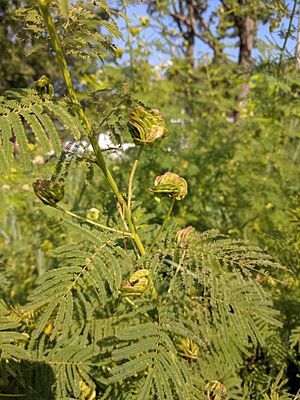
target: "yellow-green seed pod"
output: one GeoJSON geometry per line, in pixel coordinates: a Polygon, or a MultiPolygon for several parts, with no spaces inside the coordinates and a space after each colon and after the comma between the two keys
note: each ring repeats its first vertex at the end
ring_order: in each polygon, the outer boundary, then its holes
{"type": "Polygon", "coordinates": [[[151,279],[149,270],[145,269],[142,269],[135,272],[131,275],[127,281],[122,284],[120,290],[123,296],[142,296],[151,286],[151,279]]]}
{"type": "Polygon", "coordinates": [[[50,180],[43,180],[39,179],[32,184],[36,196],[46,205],[54,206],[57,203],[63,199],[64,195],[64,187],[60,184],[53,182],[50,180]]]}
{"type": "Polygon", "coordinates": [[[198,359],[199,353],[199,347],[192,339],[188,338],[181,338],[181,339],[175,342],[175,344],[176,348],[181,356],[187,359],[195,360],[198,359]]]}
{"type": "Polygon", "coordinates": [[[149,189],[149,191],[153,192],[156,200],[159,202],[161,198],[165,197],[172,198],[177,200],[181,200],[185,197],[188,192],[188,186],[186,180],[182,177],[175,173],[167,172],[161,176],[157,176],[155,180],[155,184],[154,188],[149,189]]]}
{"type": "Polygon", "coordinates": [[[216,380],[214,380],[209,382],[208,382],[205,387],[205,390],[207,397],[208,400],[221,400],[225,398],[227,394],[227,391],[225,385],[220,382],[216,380]]]}
{"type": "Polygon", "coordinates": [[[164,120],[162,114],[156,109],[147,109],[140,105],[131,110],[128,117],[128,123],[127,123],[129,131],[135,144],[143,144],[150,143],[157,139],[165,137],[167,133],[164,120]]]}
{"type": "Polygon", "coordinates": [[[44,75],[36,81],[34,85],[36,89],[41,96],[49,95],[51,99],[54,95],[54,88],[51,82],[47,76],[44,75]]]}

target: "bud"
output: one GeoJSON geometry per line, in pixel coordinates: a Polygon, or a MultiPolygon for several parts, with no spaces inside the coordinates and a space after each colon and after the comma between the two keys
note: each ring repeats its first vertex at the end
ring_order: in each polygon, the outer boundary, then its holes
{"type": "Polygon", "coordinates": [[[141,30],[142,29],[136,26],[132,26],[129,28],[129,32],[133,35],[131,36],[137,36],[141,30]]]}
{"type": "Polygon", "coordinates": [[[280,23],[281,22],[277,19],[279,18],[270,18],[269,23],[269,31],[272,32],[278,28],[280,23]]]}
{"type": "Polygon", "coordinates": [[[180,230],[176,233],[176,241],[178,246],[183,248],[187,248],[191,241],[191,235],[195,230],[195,228],[191,226],[189,226],[180,230]]]}
{"type": "Polygon", "coordinates": [[[129,131],[135,144],[140,144],[153,142],[156,139],[165,137],[167,133],[164,120],[162,114],[156,109],[147,109],[142,106],[138,106],[130,111],[128,120],[128,124],[129,131]]]}
{"type": "Polygon", "coordinates": [[[220,382],[216,380],[214,380],[209,382],[208,382],[205,387],[205,390],[207,397],[208,400],[221,400],[225,398],[227,394],[227,391],[225,385],[220,382]]]}
{"type": "Polygon", "coordinates": [[[152,283],[149,270],[145,269],[141,269],[133,273],[126,282],[122,284],[120,289],[123,296],[142,296],[147,290],[147,289],[151,288],[152,283]]]}
{"type": "Polygon", "coordinates": [[[94,207],[93,207],[89,209],[86,215],[86,217],[92,220],[99,220],[99,219],[101,212],[100,210],[94,207]]]}
{"type": "Polygon", "coordinates": [[[45,335],[50,336],[53,331],[53,321],[49,321],[44,328],[43,331],[45,335]]]}
{"type": "Polygon", "coordinates": [[[121,58],[124,52],[123,48],[120,47],[116,47],[114,51],[116,58],[121,58]]]}
{"type": "Polygon", "coordinates": [[[36,195],[44,204],[48,205],[53,206],[61,200],[64,196],[64,188],[61,184],[54,182],[50,180],[43,180],[39,179],[32,184],[33,188],[36,195]]]}
{"type": "Polygon", "coordinates": [[[199,350],[199,346],[189,338],[182,338],[182,339],[176,342],[175,344],[176,348],[179,352],[179,354],[185,358],[194,360],[198,359],[199,350]]]}
{"type": "Polygon", "coordinates": [[[150,21],[151,20],[147,17],[140,17],[139,20],[142,26],[144,26],[144,27],[148,25],[150,21]]]}
{"type": "Polygon", "coordinates": [[[40,248],[43,252],[47,253],[47,252],[52,250],[53,248],[53,244],[50,240],[46,239],[45,239],[41,245],[40,248]]]}
{"type": "Polygon", "coordinates": [[[36,89],[41,96],[49,95],[51,99],[54,95],[54,88],[51,82],[47,76],[43,75],[38,81],[36,81],[34,85],[36,89]]]}
{"type": "Polygon", "coordinates": [[[154,188],[148,189],[155,194],[155,199],[159,202],[162,197],[174,198],[177,200],[181,200],[185,197],[188,192],[188,188],[186,180],[182,177],[174,173],[170,172],[167,172],[161,176],[157,176],[155,180],[155,184],[154,188]]]}

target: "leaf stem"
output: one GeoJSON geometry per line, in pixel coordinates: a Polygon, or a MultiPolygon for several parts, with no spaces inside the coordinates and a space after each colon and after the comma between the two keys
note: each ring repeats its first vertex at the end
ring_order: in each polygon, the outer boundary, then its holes
{"type": "Polygon", "coordinates": [[[128,22],[127,8],[127,4],[126,0],[122,0],[123,11],[126,18],[125,19],[125,23],[127,34],[127,42],[129,49],[129,59],[130,67],[129,71],[130,77],[130,84],[132,85],[132,89],[136,88],[135,87],[134,72],[133,74],[134,68],[133,49],[132,41],[129,23],[128,22]]]}
{"type": "Polygon", "coordinates": [[[131,233],[131,237],[135,244],[140,254],[141,255],[145,254],[145,250],[135,227],[133,218],[125,200],[118,188],[116,183],[107,166],[101,151],[97,138],[93,129],[87,118],[74,90],[72,80],[68,68],[63,50],[50,11],[50,0],[38,0],[42,15],[50,37],[53,48],[55,50],[58,62],[60,66],[62,73],[68,92],[70,98],[75,110],[77,113],[85,128],[96,157],[97,163],[109,184],[119,202],[123,206],[128,225],[131,233]]]}
{"type": "Polygon", "coordinates": [[[280,50],[280,56],[277,68],[277,75],[279,78],[282,63],[284,54],[289,37],[290,38],[292,30],[293,22],[294,17],[296,12],[296,8],[298,1],[299,0],[294,0],[293,6],[290,17],[287,31],[285,37],[283,45],[280,50]]]}
{"type": "Polygon", "coordinates": [[[164,220],[157,233],[149,249],[149,253],[151,251],[155,244],[159,236],[165,227],[170,217],[173,210],[174,205],[176,200],[177,199],[173,198],[172,199],[167,215],[166,215],[164,220]]]}
{"type": "Polygon", "coordinates": [[[138,153],[135,160],[129,177],[128,188],[128,195],[127,203],[129,210],[131,207],[131,202],[133,190],[133,180],[139,161],[139,159],[143,150],[144,146],[142,144],[139,149],[138,153]]]}
{"type": "Polygon", "coordinates": [[[115,229],[99,223],[91,219],[84,217],[80,216],[76,214],[57,205],[56,205],[52,207],[63,213],[70,216],[82,221],[98,227],[105,230],[112,232],[117,233],[123,236],[126,236],[131,237],[131,233],[115,229]]]}
{"type": "Polygon", "coordinates": [[[122,106],[122,102],[124,101],[120,101],[108,114],[104,117],[98,126],[100,128],[110,117],[114,112],[116,108],[118,108],[121,104],[122,106]]]}

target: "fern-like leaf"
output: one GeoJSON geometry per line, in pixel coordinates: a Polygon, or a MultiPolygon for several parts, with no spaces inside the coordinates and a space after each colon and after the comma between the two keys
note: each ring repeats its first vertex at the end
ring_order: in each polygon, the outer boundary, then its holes
{"type": "Polygon", "coordinates": [[[151,388],[153,384],[153,380],[154,370],[150,370],[150,372],[148,372],[147,378],[146,378],[138,395],[137,400],[148,400],[150,396],[150,394],[151,388]]]}
{"type": "Polygon", "coordinates": [[[98,347],[95,345],[86,345],[84,346],[79,342],[69,340],[69,342],[63,343],[54,347],[51,353],[48,355],[43,356],[42,360],[51,366],[55,372],[57,377],[56,398],[69,398],[70,394],[72,398],[79,398],[80,394],[80,382],[85,381],[90,387],[95,388],[95,384],[90,375],[91,366],[93,358],[98,354],[98,347]]]}
{"type": "Polygon", "coordinates": [[[29,125],[41,146],[44,153],[50,152],[51,148],[51,147],[48,139],[46,135],[43,127],[36,116],[28,110],[22,110],[21,113],[29,125]]]}
{"type": "Polygon", "coordinates": [[[17,114],[12,113],[10,120],[13,132],[17,140],[17,142],[19,146],[20,158],[21,164],[24,170],[29,170],[30,166],[30,159],[28,151],[28,139],[27,139],[22,121],[19,115],[17,114]]]}
{"type": "Polygon", "coordinates": [[[45,130],[49,136],[50,141],[53,145],[53,149],[57,155],[59,153],[61,149],[61,142],[57,131],[54,124],[48,114],[40,111],[40,107],[36,106],[38,105],[33,105],[31,109],[39,120],[45,130]]]}
{"type": "Polygon", "coordinates": [[[59,268],[48,272],[40,277],[37,281],[38,286],[29,298],[29,303],[26,307],[27,311],[41,308],[42,312],[33,334],[37,339],[50,321],[53,327],[50,337],[51,341],[61,333],[67,334],[73,322],[73,315],[75,311],[75,304],[83,308],[87,308],[89,297],[89,292],[91,288],[97,296],[100,303],[103,304],[107,301],[109,295],[108,290],[118,297],[118,291],[122,281],[122,272],[124,268],[129,268],[129,261],[125,252],[113,252],[108,245],[112,240],[112,236],[104,234],[96,234],[91,231],[70,222],[69,226],[79,232],[81,237],[85,236],[90,244],[90,249],[86,246],[82,249],[82,244],[67,245],[60,247],[52,253],[66,265],[59,268]]]}
{"type": "Polygon", "coordinates": [[[79,119],[69,111],[70,105],[64,100],[60,100],[52,99],[46,96],[42,97],[34,89],[16,89],[5,92],[0,98],[0,168],[4,171],[8,170],[14,149],[12,140],[15,140],[18,146],[19,156],[23,168],[28,170],[31,164],[30,156],[28,146],[28,138],[27,132],[31,131],[34,136],[45,154],[53,149],[57,155],[61,151],[61,145],[58,130],[60,125],[64,126],[74,139],[79,139],[84,132],[79,119]]]}
{"type": "Polygon", "coordinates": [[[69,0],[58,0],[58,4],[62,15],[64,18],[67,18],[69,13],[69,0]]]}
{"type": "Polygon", "coordinates": [[[0,120],[0,128],[2,143],[3,148],[1,152],[3,158],[3,162],[4,170],[5,171],[9,168],[10,162],[12,158],[13,150],[13,144],[10,140],[12,136],[11,127],[8,116],[4,115],[0,120]]]}
{"type": "Polygon", "coordinates": [[[5,359],[9,359],[13,358],[18,359],[30,359],[30,354],[24,349],[24,345],[28,340],[29,336],[25,333],[19,332],[17,330],[20,325],[20,321],[16,320],[11,311],[3,300],[0,303],[0,346],[1,358],[5,359]]]}
{"type": "Polygon", "coordinates": [[[142,382],[140,391],[137,398],[147,398],[143,396],[149,395],[151,388],[155,385],[159,394],[160,398],[174,398],[176,392],[179,399],[183,399],[187,397],[188,393],[187,387],[188,381],[188,375],[185,371],[183,365],[178,364],[177,352],[171,338],[161,329],[164,327],[150,322],[122,329],[116,332],[116,336],[121,340],[125,340],[128,344],[112,351],[112,358],[117,362],[124,362],[112,369],[112,373],[111,382],[120,381],[140,372],[144,371],[147,375],[146,379],[139,378],[142,382]]]}
{"type": "Polygon", "coordinates": [[[57,119],[64,125],[65,129],[69,131],[76,140],[79,140],[81,136],[81,131],[79,127],[81,126],[79,120],[73,116],[67,111],[67,107],[68,107],[67,103],[62,103],[62,105],[58,104],[54,104],[56,103],[49,101],[45,103],[45,107],[56,116],[57,119]]]}

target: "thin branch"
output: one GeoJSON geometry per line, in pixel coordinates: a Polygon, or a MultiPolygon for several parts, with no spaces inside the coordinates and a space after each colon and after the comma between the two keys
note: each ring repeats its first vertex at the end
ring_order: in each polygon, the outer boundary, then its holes
{"type": "Polygon", "coordinates": [[[57,205],[55,206],[53,206],[53,208],[67,215],[77,219],[81,221],[95,226],[104,230],[106,230],[112,232],[117,233],[123,236],[131,237],[132,236],[131,233],[118,230],[96,222],[96,221],[78,215],[57,205]]]}
{"type": "Polygon", "coordinates": [[[76,94],[63,50],[50,10],[50,4],[51,0],[38,0],[41,12],[50,37],[53,48],[56,54],[68,92],[70,98],[75,110],[86,129],[87,135],[93,148],[97,163],[115,195],[118,201],[122,204],[129,228],[131,232],[131,237],[139,251],[140,255],[145,254],[145,250],[140,238],[136,230],[133,217],[127,206],[127,204],[107,166],[93,128],[87,118],[82,106],[79,101],[76,94]]]}
{"type": "Polygon", "coordinates": [[[152,249],[157,241],[158,238],[161,233],[165,227],[170,217],[173,210],[174,205],[176,201],[176,199],[174,198],[172,198],[170,206],[167,214],[163,222],[153,240],[152,244],[150,246],[149,251],[150,253],[152,249]]]}
{"type": "Polygon", "coordinates": [[[123,101],[122,99],[109,113],[105,116],[98,126],[99,129],[104,123],[105,122],[106,122],[113,113],[115,110],[117,108],[122,105],[123,101]]]}
{"type": "Polygon", "coordinates": [[[133,179],[137,168],[142,151],[144,147],[142,144],[141,147],[139,149],[137,156],[135,160],[129,177],[128,188],[128,195],[127,203],[129,210],[131,207],[131,202],[133,190],[133,179]]]}
{"type": "Polygon", "coordinates": [[[294,0],[293,8],[291,14],[287,31],[283,45],[280,52],[280,56],[277,71],[277,76],[279,76],[281,68],[283,58],[284,54],[287,44],[289,38],[291,34],[292,29],[293,21],[295,14],[298,1],[299,0],[294,0]]]}

